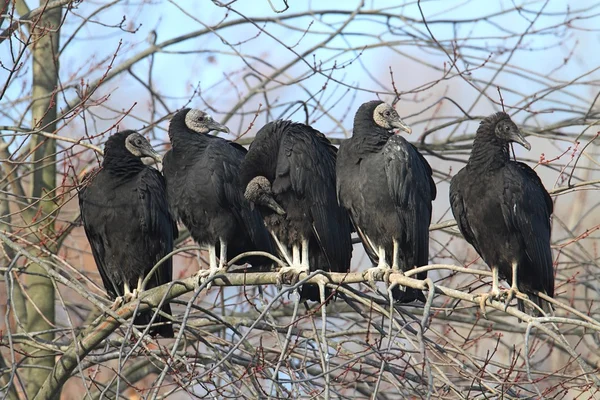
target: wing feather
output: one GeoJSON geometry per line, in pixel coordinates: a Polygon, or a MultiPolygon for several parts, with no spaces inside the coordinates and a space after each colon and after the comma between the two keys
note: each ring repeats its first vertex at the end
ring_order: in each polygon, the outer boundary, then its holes
{"type": "Polygon", "coordinates": [[[103,240],[104,233],[100,231],[104,225],[104,216],[98,215],[96,211],[98,207],[90,207],[89,202],[95,201],[93,196],[95,180],[100,170],[96,169],[86,174],[83,179],[83,184],[79,190],[78,194],[81,217],[85,233],[91,248],[92,254],[95,261],[104,286],[111,298],[115,298],[120,295],[121,290],[117,284],[110,279],[105,262],[106,254],[104,239],[103,240]]]}
{"type": "Polygon", "coordinates": [[[551,297],[554,293],[554,284],[553,263],[550,242],[551,228],[550,219],[553,209],[553,204],[538,175],[530,167],[523,163],[510,162],[504,170],[504,201],[502,201],[502,211],[505,222],[511,230],[520,234],[526,255],[529,261],[528,274],[539,277],[546,292],[551,297]]]}
{"type": "MultiPolygon", "coordinates": [[[[138,190],[140,204],[139,206],[141,219],[141,225],[148,242],[148,251],[154,251],[157,256],[157,261],[172,251],[174,241],[178,236],[178,231],[176,223],[169,210],[169,206],[166,193],[166,184],[163,176],[156,170],[152,168],[146,168],[140,175],[138,190]]],[[[172,259],[169,259],[160,267],[151,279],[151,283],[148,287],[155,287],[172,281],[172,259]]]]}
{"type": "Polygon", "coordinates": [[[279,155],[276,175],[277,179],[273,189],[276,193],[290,187],[298,197],[310,205],[310,214],[315,235],[329,262],[330,269],[340,272],[349,270],[352,245],[350,237],[351,225],[350,219],[346,211],[338,205],[336,190],[335,165],[336,149],[322,133],[308,126],[300,124],[291,124],[282,142],[279,155]]]}
{"type": "Polygon", "coordinates": [[[432,203],[436,196],[436,190],[431,168],[425,159],[414,146],[398,135],[394,135],[388,141],[383,150],[385,172],[386,172],[389,193],[395,204],[398,216],[401,219],[405,235],[403,242],[412,248],[416,265],[425,265],[428,261],[429,237],[429,227],[431,219],[432,203]]]}
{"type": "Polygon", "coordinates": [[[462,188],[469,183],[465,181],[468,177],[466,168],[463,168],[453,177],[451,181],[449,194],[451,209],[460,231],[466,241],[474,247],[478,254],[481,254],[480,248],[477,242],[477,236],[475,231],[474,231],[469,223],[469,218],[468,211],[465,206],[464,199],[464,195],[462,192],[462,188]]]}
{"type": "Polygon", "coordinates": [[[272,251],[271,240],[266,229],[265,230],[263,220],[258,210],[252,209],[243,194],[240,181],[240,166],[247,152],[245,148],[237,143],[221,141],[218,146],[211,146],[208,151],[214,156],[222,162],[219,164],[215,162],[211,163],[217,167],[215,170],[211,171],[211,179],[217,194],[217,199],[220,206],[231,211],[240,225],[248,235],[253,243],[257,246],[257,250],[272,251]]]}

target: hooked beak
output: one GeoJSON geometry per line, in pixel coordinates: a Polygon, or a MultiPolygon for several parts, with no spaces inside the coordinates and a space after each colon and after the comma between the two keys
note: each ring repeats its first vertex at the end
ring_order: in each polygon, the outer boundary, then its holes
{"type": "Polygon", "coordinates": [[[518,143],[528,150],[528,151],[531,150],[531,146],[529,142],[527,141],[519,129],[511,133],[511,140],[514,142],[518,143]]]}
{"type": "Polygon", "coordinates": [[[212,120],[206,124],[209,129],[209,131],[218,131],[226,133],[229,133],[230,131],[228,127],[213,120],[212,120]]]}
{"type": "Polygon", "coordinates": [[[412,129],[406,124],[402,121],[403,120],[399,118],[392,121],[391,122],[392,127],[395,128],[396,128],[407,133],[407,134],[411,134],[412,133],[412,129]]]}
{"type": "Polygon", "coordinates": [[[152,148],[148,149],[144,149],[144,156],[149,157],[153,159],[158,163],[162,163],[162,156],[158,153],[152,148]]]}
{"type": "Polygon", "coordinates": [[[265,205],[269,208],[275,212],[280,215],[286,215],[286,211],[270,196],[265,199],[266,200],[264,205],[265,205]]]}

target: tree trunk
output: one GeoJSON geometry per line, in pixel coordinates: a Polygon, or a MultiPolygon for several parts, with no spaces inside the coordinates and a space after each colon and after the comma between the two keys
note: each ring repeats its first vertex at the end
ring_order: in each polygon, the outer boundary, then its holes
{"type": "MultiPolygon", "coordinates": [[[[59,30],[61,19],[61,8],[44,11],[33,32],[33,85],[32,128],[51,132],[55,132],[57,111],[55,97],[58,80],[58,60],[59,30]]],[[[33,165],[35,169],[32,179],[31,195],[33,202],[39,202],[33,209],[39,211],[35,221],[43,221],[38,223],[31,221],[32,232],[44,246],[52,251],[52,245],[54,233],[53,213],[57,212],[55,203],[50,200],[54,195],[56,184],[56,141],[35,135],[31,138],[31,149],[33,153],[33,165]]],[[[55,314],[55,296],[53,284],[40,265],[32,264],[27,268],[27,291],[30,298],[27,304],[27,329],[30,333],[50,330],[54,328],[55,314]]],[[[29,353],[33,355],[27,362],[36,367],[25,369],[26,391],[29,398],[33,398],[54,366],[54,355],[50,352],[29,348],[29,353]]],[[[36,337],[44,341],[53,341],[53,333],[45,333],[36,337]]],[[[40,6],[42,7],[50,0],[40,0],[40,6]]]]}

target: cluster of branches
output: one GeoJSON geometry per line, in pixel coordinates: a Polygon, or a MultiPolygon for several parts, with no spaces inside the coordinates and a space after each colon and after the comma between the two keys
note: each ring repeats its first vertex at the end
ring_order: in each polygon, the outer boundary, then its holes
{"type": "Polygon", "coordinates": [[[191,396],[204,397],[426,398],[595,398],[599,395],[600,295],[598,253],[600,220],[594,195],[600,184],[598,159],[599,67],[578,60],[599,20],[597,4],[552,9],[549,1],[530,1],[518,7],[507,1],[505,9],[472,11],[475,2],[419,1],[393,5],[357,1],[343,9],[296,7],[285,1],[267,0],[250,8],[236,1],[207,3],[201,17],[194,2],[171,0],[142,1],[138,5],[122,0],[98,4],[69,0],[41,0],[34,5],[21,0],[0,0],[1,117],[0,158],[0,226],[3,320],[0,348],[0,393],[9,399],[57,397],[68,390],[91,398],[191,396]],[[101,161],[103,141],[112,133],[123,127],[141,129],[160,148],[168,142],[165,133],[169,114],[187,104],[207,109],[238,133],[232,138],[246,145],[263,122],[282,117],[300,120],[319,128],[336,143],[351,134],[352,115],[360,103],[377,97],[396,103],[401,115],[420,135],[414,140],[432,164],[440,195],[435,204],[429,279],[423,281],[412,278],[417,271],[391,275],[391,283],[427,290],[426,305],[391,305],[384,286],[369,287],[361,274],[370,264],[359,245],[355,246],[352,273],[313,272],[293,287],[276,288],[276,272],[237,271],[217,276],[208,290],[191,276],[200,266],[196,261],[197,249],[184,231],[174,252],[175,278],[172,283],[146,292],[138,300],[111,311],[81,228],[76,196],[81,175],[101,161]],[[490,273],[460,237],[450,216],[446,192],[449,179],[465,162],[479,119],[504,106],[527,135],[534,136],[532,153],[517,155],[535,167],[555,200],[553,240],[557,293],[554,314],[535,318],[494,300],[483,317],[476,293],[487,290],[490,273]],[[153,339],[131,324],[132,315],[171,301],[176,339],[153,339]],[[295,289],[305,281],[320,282],[334,289],[335,301],[305,307],[297,302],[295,289]],[[166,19],[157,21],[148,10],[160,10],[166,19]],[[529,65],[534,57],[550,61],[529,65]]]}

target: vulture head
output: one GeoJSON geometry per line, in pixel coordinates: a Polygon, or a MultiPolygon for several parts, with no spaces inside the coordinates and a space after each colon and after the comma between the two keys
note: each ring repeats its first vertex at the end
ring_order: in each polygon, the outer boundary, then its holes
{"type": "Polygon", "coordinates": [[[156,162],[160,163],[162,161],[162,157],[154,150],[152,146],[147,139],[138,133],[135,132],[128,135],[125,140],[125,146],[128,151],[135,156],[139,158],[148,157],[153,158],[156,162]]]}
{"type": "Polygon", "coordinates": [[[274,199],[270,181],[265,176],[257,176],[250,181],[247,186],[245,191],[244,196],[252,205],[257,204],[268,208],[280,215],[285,215],[286,213],[284,209],[279,205],[275,199],[274,199]]]}
{"type": "Polygon", "coordinates": [[[495,115],[498,118],[494,128],[494,133],[497,138],[507,143],[512,142],[519,143],[528,150],[531,150],[531,145],[524,137],[520,130],[516,125],[510,118],[509,115],[503,112],[500,112],[495,115]]]}
{"type": "Polygon", "coordinates": [[[229,128],[221,124],[216,121],[207,113],[201,110],[195,109],[185,109],[179,112],[185,112],[185,125],[191,130],[197,133],[203,134],[207,134],[212,131],[220,131],[226,133],[230,132],[229,128]]]}
{"type": "Polygon", "coordinates": [[[140,159],[145,157],[149,157],[153,159],[157,162],[161,162],[162,158],[154,149],[147,139],[143,136],[135,131],[131,130],[126,130],[113,134],[107,141],[105,147],[105,157],[118,157],[123,155],[124,147],[127,151],[127,152],[135,157],[140,159]]]}
{"type": "Polygon", "coordinates": [[[377,125],[387,130],[398,129],[407,133],[411,135],[412,129],[408,125],[404,123],[394,108],[386,103],[380,102],[374,109],[372,117],[376,125],[377,125]]]}

